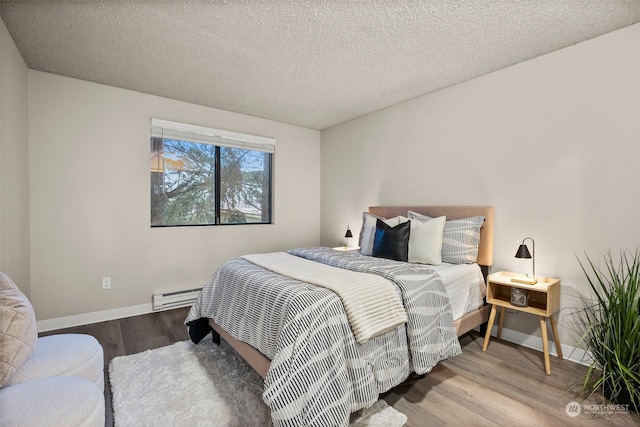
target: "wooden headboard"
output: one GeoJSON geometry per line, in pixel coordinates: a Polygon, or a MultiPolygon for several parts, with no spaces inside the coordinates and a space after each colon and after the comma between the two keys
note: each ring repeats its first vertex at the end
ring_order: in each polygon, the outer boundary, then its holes
{"type": "Polygon", "coordinates": [[[485,217],[485,221],[480,230],[480,239],[478,256],[477,261],[479,265],[488,267],[493,264],[494,226],[494,208],[491,206],[373,206],[369,208],[369,213],[385,218],[391,218],[400,215],[407,216],[408,210],[433,217],[446,216],[448,220],[466,218],[481,215],[485,217]]]}

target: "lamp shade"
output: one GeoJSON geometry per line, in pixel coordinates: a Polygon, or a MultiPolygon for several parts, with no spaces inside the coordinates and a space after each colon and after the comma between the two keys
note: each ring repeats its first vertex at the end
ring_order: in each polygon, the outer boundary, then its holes
{"type": "Polygon", "coordinates": [[[347,229],[344,237],[347,238],[352,238],[353,236],[351,231],[349,227],[349,225],[347,229]]]}
{"type": "Polygon", "coordinates": [[[528,259],[532,258],[531,253],[530,253],[526,244],[521,244],[518,249],[515,255],[516,258],[524,258],[528,259]]]}

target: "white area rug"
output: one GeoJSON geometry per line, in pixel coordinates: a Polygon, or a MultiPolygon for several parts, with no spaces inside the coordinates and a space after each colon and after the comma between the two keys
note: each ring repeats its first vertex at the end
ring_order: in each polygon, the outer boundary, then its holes
{"type": "MultiPolygon", "coordinates": [[[[116,427],[143,426],[271,426],[269,410],[262,400],[263,379],[224,341],[218,347],[208,338],[196,346],[187,341],[133,355],[116,357],[111,361],[109,369],[113,401],[114,423],[116,427]]],[[[403,426],[408,417],[386,404],[385,400],[380,400],[371,407],[352,416],[350,426],[380,426],[388,427],[403,426]]]]}

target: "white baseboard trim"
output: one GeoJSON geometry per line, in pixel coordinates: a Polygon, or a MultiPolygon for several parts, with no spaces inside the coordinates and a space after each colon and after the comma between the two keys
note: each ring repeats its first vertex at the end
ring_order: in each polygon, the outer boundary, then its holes
{"type": "Polygon", "coordinates": [[[151,303],[118,308],[56,318],[40,320],[37,321],[37,328],[38,332],[44,332],[101,322],[140,315],[151,313],[153,312],[151,303]]]}
{"type": "MultiPolygon", "coordinates": [[[[502,330],[501,339],[529,348],[543,352],[542,341],[541,337],[535,336],[504,328],[502,330]]],[[[562,351],[564,359],[577,363],[585,365],[589,365],[592,360],[589,355],[585,350],[575,347],[570,346],[565,344],[561,344],[562,351]]],[[[551,339],[549,339],[549,354],[557,357],[557,350],[555,342],[551,339]]],[[[492,337],[498,336],[497,335],[498,326],[494,326],[492,329],[492,337]]]]}

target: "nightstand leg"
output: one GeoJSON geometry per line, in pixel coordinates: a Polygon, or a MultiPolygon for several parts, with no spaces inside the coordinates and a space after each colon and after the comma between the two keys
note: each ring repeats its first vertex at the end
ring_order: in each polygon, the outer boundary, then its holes
{"type": "Polygon", "coordinates": [[[501,334],[503,326],[506,308],[505,307],[501,307],[499,322],[498,326],[497,337],[499,339],[501,338],[501,334]]]}
{"type": "Polygon", "coordinates": [[[561,360],[563,359],[563,355],[559,338],[556,321],[553,315],[552,314],[549,318],[551,323],[553,335],[557,350],[557,357],[561,360]]]}
{"type": "Polygon", "coordinates": [[[546,321],[546,319],[544,316],[540,316],[540,323],[542,339],[544,357],[545,369],[546,374],[549,375],[551,374],[550,361],[549,355],[548,340],[546,321]]]}
{"type": "Polygon", "coordinates": [[[495,305],[493,305],[491,310],[484,341],[482,350],[483,352],[487,349],[489,342],[493,325],[495,318],[497,310],[495,305]]]}

